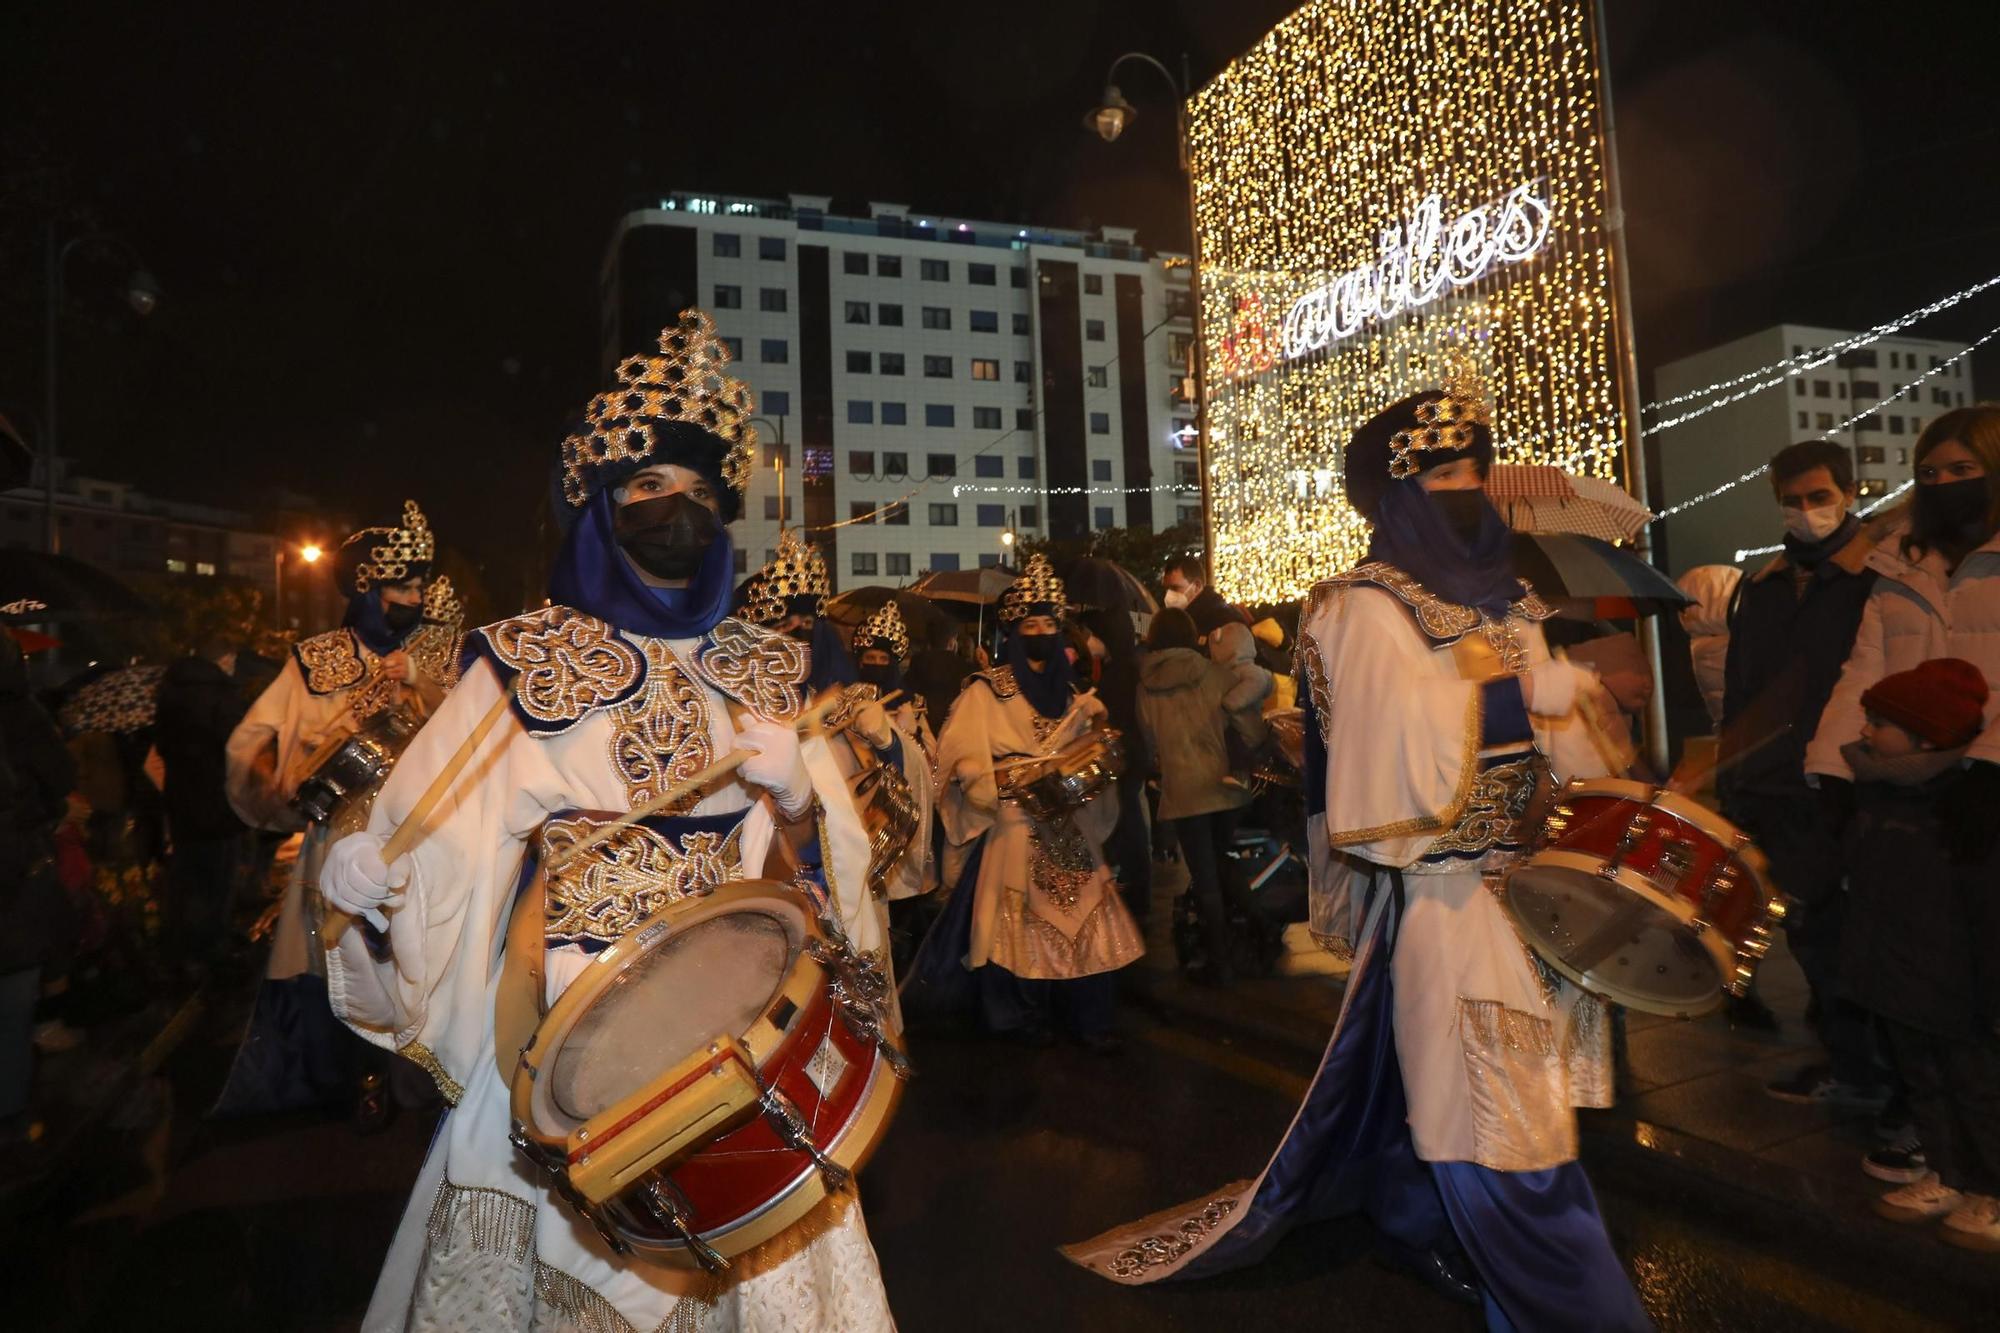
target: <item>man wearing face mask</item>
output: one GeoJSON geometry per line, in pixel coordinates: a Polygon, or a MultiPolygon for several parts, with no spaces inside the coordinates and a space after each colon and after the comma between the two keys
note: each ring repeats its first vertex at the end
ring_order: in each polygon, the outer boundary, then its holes
{"type": "MultiPolygon", "coordinates": [[[[352,1042],[331,1019],[324,991],[323,943],[314,936],[308,894],[318,878],[328,839],[324,825],[309,826],[290,806],[301,780],[324,755],[384,708],[397,707],[419,720],[433,713],[451,684],[451,664],[422,649],[436,631],[423,623],[425,591],[435,557],[435,536],[415,502],[406,500],[401,525],[364,528],[343,541],[332,565],[335,584],[348,598],[342,626],[297,642],[279,675],[236,725],[225,747],[225,788],[230,805],[247,825],[276,832],[307,830],[283,902],[255,1012],[218,1107],[227,1114],[272,1111],[340,1100],[352,1090],[345,1051],[352,1042]]],[[[365,1127],[374,1127],[386,1110],[372,1087],[359,1108],[365,1127]]]]}
{"type": "Polygon", "coordinates": [[[1241,609],[1227,602],[1207,584],[1203,563],[1195,556],[1181,556],[1170,563],[1163,578],[1163,605],[1187,610],[1204,642],[1216,627],[1226,623],[1250,624],[1249,616],[1241,609]]]}
{"type": "Polygon", "coordinates": [[[834,685],[852,684],[856,679],[854,663],[836,627],[824,613],[826,600],[832,590],[829,572],[820,549],[806,541],[800,528],[783,530],[774,558],[744,584],[738,617],[807,645],[810,657],[809,686],[816,693],[834,685]]]}
{"type": "Polygon", "coordinates": [[[1002,596],[999,618],[1007,628],[1004,664],[977,673],[967,682],[938,740],[939,814],[946,838],[942,875],[954,892],[916,961],[912,979],[948,992],[950,973],[972,968],[983,1023],[992,1034],[1040,1046],[1053,1040],[1053,1023],[1066,1019],[1083,1045],[1101,1053],[1117,1049],[1112,1030],[1116,971],[1144,953],[1140,932],[1107,868],[1102,848],[1120,814],[1116,791],[1104,791],[1072,812],[1043,823],[999,792],[1000,765],[1026,757],[1053,754],[1073,742],[1106,713],[1100,699],[1080,695],[1061,631],[1065,588],[1039,552],[1002,596]]]}
{"type": "MultiPolygon", "coordinates": [[[[1875,1058],[1867,1017],[1842,997],[1837,979],[1845,897],[1838,834],[1843,815],[1807,785],[1804,756],[1856,636],[1876,574],[1867,564],[1873,543],[1853,509],[1856,494],[1849,451],[1833,441],[1810,440],[1791,445],[1773,456],[1769,471],[1783,536],[1784,551],[1742,580],[1729,624],[1722,721],[1719,730],[1717,788],[1725,815],[1753,836],[1768,857],[1774,880],[1798,907],[1784,921],[1788,942],[1810,986],[1812,1019],[1827,1059],[1768,1085],[1769,1094],[1783,1100],[1880,1109],[1889,1095],[1875,1058]]],[[[1752,1009],[1748,1021],[1769,1021],[1752,1009]]]]}
{"type": "Polygon", "coordinates": [[[1591,674],[1550,656],[1540,625],[1553,611],[1512,573],[1509,529],[1482,489],[1493,452],[1489,410],[1470,371],[1388,406],[1355,431],[1345,452],[1345,493],[1374,529],[1365,562],[1312,588],[1299,619],[1297,663],[1306,739],[1304,770],[1314,931],[1354,957],[1342,1014],[1302,1107],[1262,1175],[1164,1213],[1065,1249],[1074,1261],[1120,1283],[1212,1275],[1260,1260],[1293,1225],[1359,1211],[1374,1223],[1389,1256],[1450,1297],[1484,1305],[1489,1329],[1639,1330],[1650,1326],[1607,1236],[1577,1156],[1574,1106],[1610,1104],[1609,1026],[1602,1003],[1542,969],[1528,953],[1494,890],[1499,876],[1536,838],[1528,814],[1539,782],[1602,775],[1604,767],[1574,707],[1591,674]]]}
{"type": "Polygon", "coordinates": [[[501,1030],[500,997],[516,997],[508,1013],[554,1003],[599,956],[655,911],[734,879],[785,878],[836,920],[857,949],[879,953],[884,942],[864,884],[869,846],[824,737],[800,738],[794,725],[807,708],[805,646],[730,616],[734,554],[728,531],[754,464],[753,404],[708,316],[692,310],[660,336],[660,354],[627,357],[611,390],[591,400],[583,426],[564,442],[554,507],[567,530],[550,579],[550,605],[468,634],[463,680],[397,763],[364,830],[334,844],[322,882],[328,901],[345,913],[386,918],[385,940],[348,927],[327,954],[334,1010],[356,1033],[425,1067],[453,1108],[440,1126],[383,1270],[363,1328],[832,1328],[888,1331],[894,1324],[854,1192],[838,1191],[785,1232],[714,1277],[617,1254],[552,1191],[549,1174],[509,1142],[512,1060],[535,1028],[501,1030]],[[408,852],[384,864],[385,844],[454,755],[502,699],[510,704],[408,852]],[[551,856],[740,748],[752,753],[739,769],[579,855],[551,864],[551,856]],[[824,850],[824,889],[799,875],[807,849],[824,850]]]}
{"type": "Polygon", "coordinates": [[[885,844],[871,865],[871,878],[881,885],[883,896],[892,902],[921,895],[935,887],[931,850],[932,766],[936,743],[925,715],[922,695],[906,694],[885,706],[878,700],[904,688],[904,667],[910,652],[909,634],[893,597],[868,617],[854,634],[858,680],[849,692],[855,706],[847,740],[855,763],[849,775],[865,822],[878,829],[892,819],[891,811],[905,811],[914,821],[914,829],[897,847],[885,844]]]}

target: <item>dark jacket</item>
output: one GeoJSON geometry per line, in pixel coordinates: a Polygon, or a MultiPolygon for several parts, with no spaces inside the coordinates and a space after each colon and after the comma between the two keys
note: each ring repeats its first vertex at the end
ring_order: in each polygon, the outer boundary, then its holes
{"type": "Polygon", "coordinates": [[[1212,587],[1204,586],[1201,592],[1187,604],[1186,610],[1195,623],[1197,631],[1204,639],[1221,625],[1232,623],[1251,624],[1248,614],[1240,608],[1225,601],[1212,587]]]}
{"type": "Polygon", "coordinates": [[[1993,885],[2000,882],[2000,847],[1980,866],[1953,866],[1944,848],[1936,802],[1962,775],[1958,753],[1882,761],[1851,745],[1845,752],[1856,773],[1857,816],[1842,840],[1847,859],[1849,901],[1841,935],[1842,986],[1847,995],[1872,1013],[1950,1040],[1980,1040],[2000,1016],[2000,904],[1994,901],[1993,885]]]}
{"type": "Polygon", "coordinates": [[[950,710],[974,668],[963,656],[950,650],[932,647],[920,650],[914,655],[904,678],[906,690],[923,699],[928,720],[934,731],[941,731],[950,710]]]}
{"type": "Polygon", "coordinates": [[[1876,574],[1864,566],[1873,542],[1864,528],[1804,577],[1784,554],[1742,581],[1729,624],[1730,639],[1724,674],[1724,703],[1718,755],[1718,787],[1726,812],[1739,797],[1807,796],[1803,757],[1853,644],[1876,574]]]}
{"type": "Polygon", "coordinates": [[[1225,734],[1230,723],[1223,701],[1236,683],[1232,673],[1198,649],[1168,648],[1147,652],[1141,663],[1137,708],[1153,754],[1160,783],[1159,819],[1170,820],[1236,809],[1248,803],[1252,796],[1246,789],[1223,783],[1231,767],[1225,734]]]}
{"type": "Polygon", "coordinates": [[[55,724],[31,697],[19,647],[0,629],[0,914],[4,914],[5,928],[0,930],[0,973],[42,962],[56,933],[65,928],[66,905],[52,873],[53,831],[65,813],[68,795],[75,785],[75,766],[55,724]]]}
{"type": "Polygon", "coordinates": [[[157,700],[154,742],[166,766],[165,806],[173,835],[180,839],[210,839],[230,836],[245,828],[229,804],[225,792],[227,739],[246,710],[233,679],[214,663],[202,657],[184,657],[169,666],[162,679],[157,700]]]}

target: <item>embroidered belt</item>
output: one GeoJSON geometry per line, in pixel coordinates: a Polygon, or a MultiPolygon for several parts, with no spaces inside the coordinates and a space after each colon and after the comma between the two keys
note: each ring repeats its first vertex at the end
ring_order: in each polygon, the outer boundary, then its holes
{"type": "MultiPolygon", "coordinates": [[[[600,948],[616,942],[642,919],[684,897],[706,894],[717,885],[741,877],[741,826],[746,810],[720,816],[651,816],[622,830],[581,857],[572,858],[546,877],[545,933],[550,944],[576,944],[600,948]]],[[[566,810],[551,816],[537,833],[537,849],[542,863],[618,817],[614,812],[566,810]]]]}

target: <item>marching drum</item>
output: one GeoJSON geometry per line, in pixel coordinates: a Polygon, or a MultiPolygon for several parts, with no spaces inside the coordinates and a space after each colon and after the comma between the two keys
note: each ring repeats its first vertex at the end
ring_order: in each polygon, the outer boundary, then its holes
{"type": "Polygon", "coordinates": [[[1766,861],[1746,834],[1718,815],[1676,794],[1642,783],[1614,778],[1568,783],[1547,823],[1539,849],[1507,874],[1503,901],[1528,944],[1551,967],[1590,993],[1630,1008],[1669,1016],[1694,1017],[1747,990],[1785,907],[1768,885],[1766,861]]]}
{"type": "Polygon", "coordinates": [[[335,834],[353,831],[365,825],[372,799],[422,724],[400,708],[388,708],[376,714],[338,744],[325,748],[316,758],[297,786],[292,805],[300,816],[313,823],[333,823],[335,834]]]}
{"type": "Polygon", "coordinates": [[[1120,731],[1097,725],[1056,754],[1017,760],[996,775],[1001,798],[1014,801],[1034,819],[1046,823],[1060,819],[1078,809],[1109,787],[1124,772],[1126,757],[1120,731]]]}
{"type": "Polygon", "coordinates": [[[616,1250],[675,1266],[715,1270],[784,1230],[846,1184],[882,1137],[910,1070],[886,1013],[887,978],[796,890],[772,881],[741,881],[677,902],[648,918],[596,958],[555,1002],[521,1052],[511,1084],[512,1141],[616,1250]]]}

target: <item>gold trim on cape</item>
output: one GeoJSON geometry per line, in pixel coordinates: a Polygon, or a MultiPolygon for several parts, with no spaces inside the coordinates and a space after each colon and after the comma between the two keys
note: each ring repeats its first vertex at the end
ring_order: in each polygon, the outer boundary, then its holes
{"type": "Polygon", "coordinates": [[[687,664],[692,673],[717,691],[765,718],[789,722],[804,713],[805,685],[810,666],[808,646],[737,618],[729,617],[718,622],[692,654],[687,664]]]}
{"type": "Polygon", "coordinates": [[[1436,815],[1415,817],[1367,829],[1328,834],[1328,846],[1343,847],[1407,836],[1441,833],[1454,827],[1475,788],[1479,774],[1478,753],[1483,733],[1483,693],[1475,687],[1470,693],[1463,740],[1463,753],[1459,785],[1451,803],[1436,815]]]}
{"type": "Polygon", "coordinates": [[[568,729],[599,707],[626,699],[641,683],[645,668],[644,656],[608,623],[565,606],[552,606],[489,625],[476,631],[500,666],[519,675],[514,705],[537,732],[550,733],[568,729]]]}
{"type": "Polygon", "coordinates": [[[294,645],[293,651],[309,692],[315,695],[326,695],[351,687],[362,680],[367,670],[367,655],[353,630],[343,627],[310,637],[294,645]]]}

